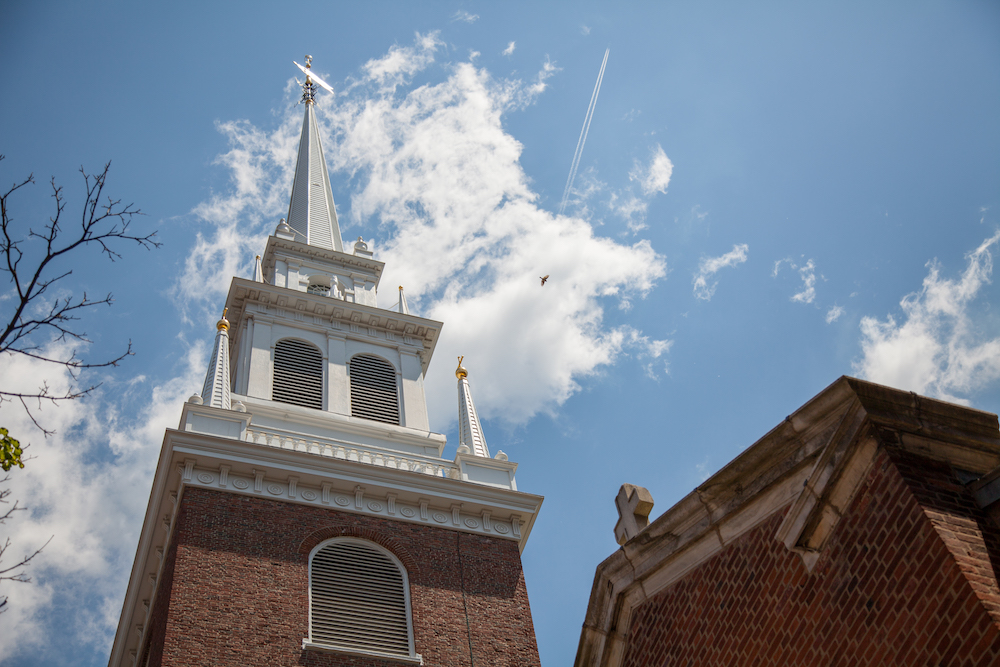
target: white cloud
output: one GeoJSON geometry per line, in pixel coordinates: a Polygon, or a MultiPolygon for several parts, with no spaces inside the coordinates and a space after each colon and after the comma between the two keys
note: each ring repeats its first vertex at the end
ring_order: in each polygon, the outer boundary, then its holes
{"type": "MultiPolygon", "coordinates": [[[[634,234],[646,228],[646,216],[650,198],[659,193],[665,193],[673,170],[673,165],[658,143],[652,150],[652,156],[649,163],[644,165],[636,161],[629,173],[629,182],[639,185],[639,193],[632,185],[619,191],[611,193],[607,202],[608,208],[625,222],[630,232],[634,234]]],[[[584,194],[593,194],[593,189],[590,193],[581,192],[578,188],[574,188],[572,201],[579,207],[585,200],[584,194]]]]}
{"type": "Polygon", "coordinates": [[[518,105],[522,107],[534,102],[535,98],[547,89],[547,80],[560,70],[547,56],[546,59],[538,73],[533,84],[527,87],[526,94],[520,94],[517,98],[525,101],[518,105]]]}
{"type": "Polygon", "coordinates": [[[710,467],[710,457],[706,456],[704,460],[700,463],[696,464],[695,468],[700,481],[705,482],[711,475],[712,471],[710,467]]]}
{"type": "MultiPolygon", "coordinates": [[[[798,269],[802,283],[802,289],[791,297],[791,301],[808,304],[815,300],[816,293],[815,286],[816,279],[815,272],[815,264],[813,260],[809,259],[806,264],[800,267],[791,266],[798,269]]],[[[777,266],[776,264],[774,276],[777,272],[777,266]]]]}
{"type": "MultiPolygon", "coordinates": [[[[444,430],[454,418],[454,382],[450,360],[464,353],[481,415],[521,423],[538,413],[554,410],[578,389],[580,380],[627,353],[654,360],[668,353],[669,341],[653,340],[625,326],[609,327],[603,324],[604,305],[609,298],[626,308],[645,295],[666,272],[665,260],[645,240],[626,245],[595,235],[592,226],[579,217],[556,216],[542,209],[519,162],[522,145],[503,129],[502,115],[533,103],[557,68],[547,59],[534,81],[499,79],[467,62],[441,66],[445,76],[442,82],[404,90],[413,75],[431,65],[440,41],[435,34],[418,36],[413,46],[394,46],[386,56],[366,63],[363,76],[332,104],[320,106],[318,117],[328,139],[324,146],[331,170],[350,175],[353,189],[334,193],[341,207],[341,227],[378,225],[379,258],[387,264],[382,284],[405,286],[412,310],[447,323],[426,382],[433,427],[444,430]],[[552,275],[544,289],[538,285],[537,275],[552,275]]],[[[234,172],[232,193],[212,200],[212,210],[240,209],[249,198],[245,193],[267,192],[268,183],[282,182],[286,204],[301,109],[289,109],[280,129],[269,133],[245,125],[223,125],[235,150],[251,152],[245,159],[261,169],[249,171],[227,158],[222,163],[234,172]],[[288,161],[272,157],[290,150],[288,161]]],[[[200,242],[216,253],[231,252],[231,229],[220,224],[200,242]]],[[[656,149],[646,179],[663,180],[661,149],[656,149]]],[[[211,252],[203,251],[193,263],[190,278],[202,275],[211,252]]],[[[258,195],[254,200],[269,205],[270,198],[258,195]]],[[[269,222],[255,229],[269,233],[269,222]]]]}
{"type": "MultiPolygon", "coordinates": [[[[437,30],[423,35],[416,33],[414,46],[403,46],[393,45],[385,56],[369,60],[363,67],[364,77],[360,83],[374,83],[392,89],[406,82],[412,75],[428,66],[434,59],[435,52],[444,45],[437,30]]],[[[472,21],[479,17],[475,16],[472,21]]]]}
{"type": "Polygon", "coordinates": [[[723,268],[734,267],[747,261],[748,253],[748,244],[735,244],[730,252],[718,257],[710,258],[704,258],[700,261],[698,272],[693,275],[693,290],[695,297],[707,301],[711,299],[717,287],[717,281],[709,285],[708,280],[716,273],[723,268]]]}
{"type": "Polygon", "coordinates": [[[632,233],[636,233],[646,228],[646,214],[649,204],[648,200],[639,197],[629,190],[617,193],[611,193],[608,203],[608,207],[625,221],[628,228],[632,233]]]}
{"type": "Polygon", "coordinates": [[[467,11],[463,10],[458,10],[452,17],[452,22],[458,22],[473,23],[480,18],[478,14],[472,14],[467,11]]]}
{"type": "Polygon", "coordinates": [[[829,309],[826,315],[825,320],[828,325],[838,320],[845,312],[844,308],[838,305],[835,305],[829,309]]]}
{"type": "Polygon", "coordinates": [[[784,258],[774,262],[773,268],[771,274],[773,278],[777,277],[783,264],[787,264],[790,268],[799,272],[799,276],[802,281],[802,285],[800,291],[794,294],[790,299],[790,301],[809,304],[814,302],[816,296],[815,283],[816,283],[815,264],[814,260],[810,259],[803,265],[796,264],[794,260],[790,258],[784,258]]]}
{"type": "Polygon", "coordinates": [[[247,121],[232,121],[218,124],[217,128],[229,140],[229,150],[216,158],[215,162],[230,172],[229,187],[225,194],[215,193],[191,212],[205,225],[207,233],[198,232],[194,247],[187,255],[181,277],[172,288],[172,295],[183,317],[188,321],[194,307],[200,320],[218,318],[218,312],[207,312],[206,308],[215,308],[223,301],[232,275],[249,276],[254,255],[262,250],[267,236],[286,212],[301,123],[289,115],[277,129],[268,133],[251,126],[247,121]]]}
{"type": "Polygon", "coordinates": [[[986,309],[977,300],[983,287],[989,283],[992,272],[992,252],[1000,240],[1000,230],[966,256],[967,266],[957,279],[942,278],[940,264],[935,260],[928,263],[929,270],[920,291],[905,296],[900,303],[904,320],[900,323],[891,315],[882,321],[872,317],[862,318],[861,325],[863,358],[855,364],[855,370],[866,379],[955,402],[967,403],[959,394],[968,394],[1000,379],[1000,335],[995,335],[995,321],[991,333],[986,309]]]}
{"type": "MultiPolygon", "coordinates": [[[[578,381],[628,350],[664,354],[666,341],[649,341],[625,328],[604,328],[602,299],[644,295],[665,272],[665,263],[645,240],[626,246],[594,235],[592,227],[580,218],[553,215],[539,207],[519,162],[521,145],[502,128],[501,113],[524,95],[540,92],[533,84],[497,80],[466,63],[450,66],[447,80],[435,86],[425,86],[398,98],[382,94],[341,104],[330,119],[341,141],[330,153],[333,168],[361,175],[351,199],[352,220],[381,220],[387,284],[405,284],[412,305],[425,315],[448,323],[435,355],[446,360],[465,353],[481,413],[521,423],[538,412],[554,409],[578,389],[578,381]],[[537,285],[537,275],[552,275],[544,289],[537,285]]],[[[453,378],[447,361],[432,365],[427,384],[433,419],[438,428],[453,420],[453,378]]]]}
{"type": "Polygon", "coordinates": [[[644,168],[637,164],[630,174],[630,179],[639,182],[645,195],[650,196],[658,193],[665,194],[673,171],[673,164],[658,143],[648,166],[644,168]]]}
{"type": "Polygon", "coordinates": [[[591,31],[591,28],[585,25],[581,25],[581,34],[585,36],[589,35],[591,31]]]}
{"type": "MultiPolygon", "coordinates": [[[[41,664],[61,664],[68,645],[84,653],[106,654],[114,634],[152,475],[164,429],[176,426],[182,400],[202,383],[205,371],[205,345],[192,346],[179,376],[156,387],[107,375],[105,388],[83,400],[43,407],[41,415],[47,428],[56,428],[57,434],[44,439],[23,412],[6,403],[0,411],[0,420],[22,443],[30,442],[29,454],[33,457],[24,469],[12,471],[9,484],[13,498],[29,509],[3,526],[12,543],[11,554],[21,555],[53,539],[28,567],[32,584],[3,584],[11,608],[3,616],[4,632],[0,633],[0,662],[15,655],[30,655],[41,664]],[[124,418],[115,407],[125,402],[142,404],[131,419],[124,418]]],[[[0,356],[0,373],[8,385],[26,377],[32,385],[44,380],[55,390],[69,386],[73,379],[62,369],[22,356],[0,356]]]]}
{"type": "Polygon", "coordinates": [[[510,41],[505,49],[502,51],[502,55],[507,56],[511,55],[514,53],[516,46],[516,41],[510,41]]]}

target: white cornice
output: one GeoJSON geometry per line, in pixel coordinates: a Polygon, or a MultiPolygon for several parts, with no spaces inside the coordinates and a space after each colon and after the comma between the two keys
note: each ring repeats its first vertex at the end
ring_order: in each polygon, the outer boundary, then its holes
{"type": "MultiPolygon", "coordinates": [[[[372,493],[395,493],[400,503],[418,503],[421,498],[427,498],[432,504],[449,510],[454,503],[462,503],[474,514],[490,509],[494,520],[509,520],[510,513],[536,512],[542,501],[540,496],[428,474],[315,455],[308,452],[265,446],[202,434],[168,430],[173,451],[196,457],[197,467],[213,468],[219,465],[230,465],[230,475],[253,475],[251,471],[255,469],[268,471],[275,479],[297,474],[300,486],[312,485],[318,488],[327,481],[343,492],[352,491],[355,484],[366,484],[372,493]]],[[[518,530],[526,541],[529,525],[518,530]]],[[[221,487],[234,492],[246,491],[237,487],[221,487]]],[[[332,509],[340,509],[334,505],[326,504],[332,509]]],[[[258,493],[263,499],[270,496],[258,493]]],[[[189,484],[199,485],[193,480],[189,484]]],[[[296,502],[304,501],[288,498],[296,502]]]]}
{"type": "MultiPolygon", "coordinates": [[[[283,317],[292,318],[296,326],[309,328],[311,320],[317,331],[332,333],[359,340],[370,340],[371,331],[377,333],[380,344],[396,347],[401,351],[420,355],[422,368],[426,372],[443,326],[441,322],[366,305],[241,278],[233,278],[226,302],[234,333],[230,338],[231,351],[237,346],[249,303],[267,311],[267,317],[273,317],[276,321],[283,317]]],[[[255,313],[255,317],[262,317],[261,313],[255,313]]]]}

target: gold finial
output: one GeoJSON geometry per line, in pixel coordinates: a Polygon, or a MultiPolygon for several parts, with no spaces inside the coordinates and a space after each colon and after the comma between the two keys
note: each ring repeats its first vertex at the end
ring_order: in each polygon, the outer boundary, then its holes
{"type": "Polygon", "coordinates": [[[306,65],[307,68],[311,68],[312,55],[305,55],[305,59],[306,65]]]}
{"type": "Polygon", "coordinates": [[[230,324],[226,317],[229,308],[225,308],[222,317],[217,324],[217,330],[221,331],[224,330],[228,331],[230,324]]]}
{"type": "Polygon", "coordinates": [[[461,365],[464,359],[464,356],[458,356],[458,366],[455,372],[456,377],[460,380],[466,378],[468,374],[467,370],[461,365]]]}

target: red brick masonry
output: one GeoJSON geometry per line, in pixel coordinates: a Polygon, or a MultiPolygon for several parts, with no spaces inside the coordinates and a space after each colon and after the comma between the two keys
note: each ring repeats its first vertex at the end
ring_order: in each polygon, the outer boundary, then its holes
{"type": "Polygon", "coordinates": [[[407,663],[301,650],[302,639],[308,636],[308,555],[311,548],[326,538],[343,535],[373,540],[393,552],[408,569],[415,644],[426,665],[446,667],[472,666],[481,667],[538,667],[540,663],[517,543],[426,526],[190,487],[184,493],[171,546],[166,558],[160,597],[154,602],[147,651],[150,667],[190,665],[235,666],[320,665],[388,667],[407,663]]]}
{"type": "Polygon", "coordinates": [[[775,515],[701,566],[635,610],[623,665],[629,667],[673,665],[766,666],[1000,665],[1000,593],[996,574],[1000,569],[997,526],[977,508],[949,467],[902,453],[883,451],[878,455],[847,514],[837,526],[813,572],[807,571],[801,559],[774,538],[784,512],[775,515]]]}

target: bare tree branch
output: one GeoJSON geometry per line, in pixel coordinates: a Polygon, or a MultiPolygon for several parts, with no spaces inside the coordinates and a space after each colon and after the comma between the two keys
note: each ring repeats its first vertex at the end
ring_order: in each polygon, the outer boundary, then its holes
{"type": "MultiPolygon", "coordinates": [[[[62,189],[53,178],[50,183],[56,211],[45,225],[17,232],[8,205],[10,197],[26,186],[36,183],[32,175],[13,184],[0,198],[0,274],[7,274],[11,289],[11,306],[4,308],[0,323],[0,354],[22,355],[69,369],[74,382],[82,370],[115,366],[133,353],[130,341],[125,351],[111,359],[93,362],[79,358],[73,350],[61,356],[50,351],[49,344],[67,340],[90,342],[85,331],[78,328],[80,311],[94,307],[113,304],[113,297],[110,293],[101,298],[90,298],[85,291],[81,296],[57,296],[47,308],[43,304],[48,292],[62,286],[73,271],[57,268],[65,256],[88,247],[95,248],[112,262],[122,257],[119,250],[122,244],[134,244],[147,250],[160,247],[155,232],[143,235],[132,232],[132,222],[142,212],[132,204],[106,196],[104,191],[111,163],[107,162],[100,174],[89,174],[81,167],[86,193],[79,224],[62,227],[66,204],[62,189]]],[[[0,404],[6,401],[18,401],[36,426],[49,436],[53,431],[43,428],[33,411],[44,401],[55,403],[81,398],[99,387],[99,383],[82,388],[74,386],[62,393],[53,393],[45,383],[35,392],[28,393],[0,390],[0,404]]]]}
{"type": "MultiPolygon", "coordinates": [[[[52,391],[44,379],[36,391],[18,391],[0,386],[0,405],[7,401],[19,403],[35,425],[48,437],[54,432],[41,424],[36,415],[44,402],[56,404],[81,398],[97,389],[101,383],[77,386],[81,371],[114,366],[133,354],[131,340],[123,352],[110,359],[95,361],[79,358],[73,346],[63,353],[53,351],[52,343],[63,341],[90,342],[85,331],[78,327],[81,312],[93,307],[113,304],[111,293],[101,298],[51,293],[66,286],[73,270],[65,268],[64,259],[91,246],[112,261],[122,258],[118,248],[133,243],[147,250],[161,246],[153,233],[142,235],[131,231],[132,220],[143,213],[133,205],[105,196],[104,191],[110,166],[110,161],[99,174],[89,174],[81,168],[86,194],[79,224],[62,225],[66,204],[61,187],[52,179],[50,183],[55,207],[54,215],[41,227],[16,227],[8,206],[11,196],[34,182],[33,175],[13,184],[0,198],[0,274],[6,274],[11,288],[0,302],[4,306],[0,320],[0,355],[19,355],[65,368],[73,381],[64,391],[52,391]]],[[[51,541],[24,555],[12,564],[3,562],[11,547],[10,537],[4,537],[0,543],[0,582],[30,583],[27,567],[51,541]]],[[[0,465],[5,471],[15,467],[23,468],[25,460],[20,442],[0,426],[0,465]]],[[[10,488],[3,488],[10,478],[0,479],[0,526],[24,509],[16,502],[10,503],[10,488]]],[[[8,597],[0,594],[0,615],[8,609],[8,597]]]]}
{"type": "MultiPolygon", "coordinates": [[[[3,565],[4,558],[11,546],[11,542],[8,536],[0,548],[0,582],[7,581],[22,583],[30,583],[31,579],[27,573],[27,566],[51,541],[53,537],[49,538],[44,544],[30,553],[23,555],[21,559],[11,565],[3,565]]],[[[19,506],[17,501],[10,505],[9,497],[11,493],[10,488],[1,488],[0,493],[0,503],[10,506],[0,513],[0,525],[5,525],[7,520],[11,519],[16,512],[22,511],[26,508],[19,506]]],[[[8,596],[4,595],[0,597],[0,615],[7,610],[8,596]]],[[[0,486],[9,482],[9,477],[0,480],[0,486]]]]}

